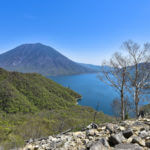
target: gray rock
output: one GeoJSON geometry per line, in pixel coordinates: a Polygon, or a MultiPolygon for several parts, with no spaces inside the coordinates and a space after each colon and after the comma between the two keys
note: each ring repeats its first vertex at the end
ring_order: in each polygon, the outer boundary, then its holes
{"type": "Polygon", "coordinates": [[[145,145],[144,139],[143,141],[140,137],[137,136],[134,136],[131,143],[136,143],[142,146],[146,146],[145,145]]]}
{"type": "Polygon", "coordinates": [[[136,144],[120,144],[116,145],[114,150],[143,150],[143,148],[136,144]]]}
{"type": "Polygon", "coordinates": [[[113,135],[109,137],[108,141],[110,146],[114,146],[123,142],[125,139],[122,133],[118,133],[118,134],[113,135]]]}
{"type": "Polygon", "coordinates": [[[100,142],[106,147],[110,147],[110,146],[107,140],[105,139],[107,138],[102,138],[98,141],[100,142]]]}
{"type": "Polygon", "coordinates": [[[150,131],[148,131],[148,132],[144,130],[139,133],[139,137],[144,138],[144,139],[150,135],[150,131]]]}
{"type": "Polygon", "coordinates": [[[113,124],[109,123],[106,125],[106,129],[111,133],[114,133],[116,130],[116,126],[113,124]]]}
{"type": "Polygon", "coordinates": [[[86,129],[97,129],[98,127],[98,125],[94,123],[92,123],[86,127],[88,128],[86,129]]]}
{"type": "Polygon", "coordinates": [[[93,136],[98,134],[98,131],[95,129],[89,129],[91,130],[87,130],[86,133],[87,136],[93,136]]]}
{"type": "Polygon", "coordinates": [[[147,141],[146,142],[146,147],[150,148],[150,140],[149,140],[147,141]]]}
{"type": "Polygon", "coordinates": [[[128,139],[130,137],[134,134],[133,133],[131,129],[127,129],[129,130],[123,131],[123,133],[124,137],[128,139]]]}
{"type": "Polygon", "coordinates": [[[107,150],[109,149],[105,147],[101,142],[102,141],[98,141],[94,143],[93,143],[90,148],[90,150],[107,150]]]}

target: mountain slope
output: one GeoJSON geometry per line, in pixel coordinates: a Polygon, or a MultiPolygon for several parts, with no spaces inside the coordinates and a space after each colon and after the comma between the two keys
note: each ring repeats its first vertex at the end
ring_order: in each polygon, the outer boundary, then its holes
{"type": "Polygon", "coordinates": [[[34,72],[39,73],[46,76],[51,75],[53,76],[58,75],[67,75],[74,74],[87,73],[94,72],[95,70],[88,68],[85,67],[79,64],[74,62],[61,54],[54,49],[48,46],[38,43],[34,44],[25,44],[17,47],[7,52],[0,55],[0,67],[12,71],[17,71],[26,73],[27,72],[34,72]]]}
{"type": "Polygon", "coordinates": [[[8,113],[25,112],[32,112],[43,109],[52,110],[50,109],[63,108],[68,107],[76,104],[76,99],[80,97],[80,95],[67,88],[64,87],[38,74],[32,73],[31,75],[30,73],[26,74],[15,72],[8,72],[2,69],[0,69],[0,110],[1,110],[8,113]]]}
{"type": "Polygon", "coordinates": [[[104,70],[108,71],[112,68],[108,66],[102,66],[90,64],[78,63],[84,67],[86,67],[86,68],[94,70],[96,72],[101,72],[104,68],[104,70]]]}

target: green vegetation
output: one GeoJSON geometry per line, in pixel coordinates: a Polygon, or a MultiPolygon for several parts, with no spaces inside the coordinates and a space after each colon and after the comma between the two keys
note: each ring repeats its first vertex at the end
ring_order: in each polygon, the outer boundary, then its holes
{"type": "MultiPolygon", "coordinates": [[[[82,97],[80,95],[73,91],[58,84],[53,81],[42,76],[38,74],[26,74],[14,72],[8,72],[2,69],[0,69],[0,122],[0,145],[4,146],[6,150],[15,147],[19,147],[24,144],[24,141],[33,138],[37,138],[44,137],[50,135],[59,133],[73,127],[73,130],[78,130],[84,127],[93,121],[93,117],[95,113],[93,109],[89,107],[85,107],[76,105],[77,99],[82,97]]],[[[112,118],[108,116],[103,114],[102,112],[98,112],[95,121],[97,123],[104,122],[108,122],[112,121],[112,118]]]]}
{"type": "Polygon", "coordinates": [[[145,110],[143,111],[147,114],[150,114],[150,104],[148,104],[143,106],[139,109],[141,110],[145,110]]]}
{"type": "Polygon", "coordinates": [[[59,109],[68,107],[76,104],[76,99],[81,97],[80,95],[67,88],[63,87],[60,85],[38,74],[24,74],[16,72],[8,72],[2,69],[0,71],[1,75],[0,76],[0,109],[5,112],[8,113],[14,113],[21,112],[26,113],[31,112],[35,112],[42,109],[46,109],[48,110],[55,109],[59,108],[59,109]]]}

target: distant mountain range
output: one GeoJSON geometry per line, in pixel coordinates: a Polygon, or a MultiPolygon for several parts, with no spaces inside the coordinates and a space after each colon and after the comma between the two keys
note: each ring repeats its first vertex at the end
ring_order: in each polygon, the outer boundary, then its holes
{"type": "Polygon", "coordinates": [[[95,67],[91,67],[78,63],[75,62],[66,57],[54,49],[54,48],[44,45],[40,43],[35,43],[37,44],[24,44],[13,49],[0,55],[0,67],[10,71],[16,71],[25,73],[29,72],[30,73],[36,72],[46,76],[67,75],[77,74],[88,73],[98,72],[99,70],[97,66],[95,67]]]}

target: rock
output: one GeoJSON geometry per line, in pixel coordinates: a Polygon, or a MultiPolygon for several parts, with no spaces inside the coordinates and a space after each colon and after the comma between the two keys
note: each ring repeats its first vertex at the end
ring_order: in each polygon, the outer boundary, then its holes
{"type": "Polygon", "coordinates": [[[99,132],[95,129],[89,129],[91,130],[87,130],[86,133],[87,136],[93,136],[98,134],[99,132]]]}
{"type": "Polygon", "coordinates": [[[144,138],[144,139],[150,135],[150,132],[147,132],[144,130],[139,133],[139,137],[144,138]]]}
{"type": "Polygon", "coordinates": [[[97,131],[100,131],[98,132],[103,131],[106,129],[106,126],[101,127],[97,128],[97,131]]]}
{"type": "Polygon", "coordinates": [[[89,141],[89,139],[84,139],[83,142],[86,146],[89,141]]]}
{"type": "Polygon", "coordinates": [[[117,145],[116,145],[114,150],[143,150],[143,148],[138,145],[134,144],[119,144],[117,145]]]}
{"type": "Polygon", "coordinates": [[[74,132],[73,135],[74,138],[85,138],[86,134],[85,136],[85,132],[74,132]]]}
{"type": "Polygon", "coordinates": [[[101,142],[102,141],[98,141],[94,143],[93,143],[90,148],[90,150],[107,150],[109,149],[105,147],[101,142]]]}
{"type": "Polygon", "coordinates": [[[146,145],[145,143],[146,147],[150,148],[150,140],[146,141],[146,145]]]}
{"type": "Polygon", "coordinates": [[[31,143],[33,142],[33,139],[31,137],[28,142],[31,143]]]}
{"type": "Polygon", "coordinates": [[[105,139],[107,138],[102,138],[98,141],[100,142],[106,147],[110,147],[110,146],[107,140],[105,139]]]}
{"type": "Polygon", "coordinates": [[[87,137],[90,139],[88,140],[93,140],[95,138],[92,136],[87,137]]]}
{"type": "Polygon", "coordinates": [[[126,128],[122,126],[121,126],[118,128],[122,131],[124,131],[126,128]]]}
{"type": "Polygon", "coordinates": [[[86,129],[97,129],[98,127],[98,125],[94,123],[92,123],[86,127],[88,128],[86,129]]]}
{"type": "Polygon", "coordinates": [[[124,137],[128,139],[130,137],[134,134],[133,133],[131,129],[124,131],[123,132],[124,137]]]}
{"type": "Polygon", "coordinates": [[[146,150],[150,149],[150,120],[148,120],[144,118],[138,120],[132,119],[134,120],[126,120],[120,123],[108,123],[102,124],[99,126],[95,124],[90,124],[84,131],[72,132],[70,131],[64,134],[59,134],[55,136],[50,136],[45,138],[31,139],[29,140],[23,149],[24,150],[142,150],[142,149],[146,150]]]}
{"type": "Polygon", "coordinates": [[[115,125],[110,123],[106,125],[106,128],[110,133],[114,133],[115,131],[115,125]]]}
{"type": "Polygon", "coordinates": [[[108,140],[110,146],[114,146],[121,143],[125,140],[124,135],[123,137],[122,133],[117,133],[119,134],[111,135],[108,140]]]}
{"type": "Polygon", "coordinates": [[[126,143],[131,143],[133,139],[132,135],[131,137],[126,140],[126,143]]]}
{"type": "Polygon", "coordinates": [[[145,145],[144,139],[143,141],[140,137],[134,136],[132,140],[132,143],[136,143],[142,146],[146,146],[145,145]]]}

